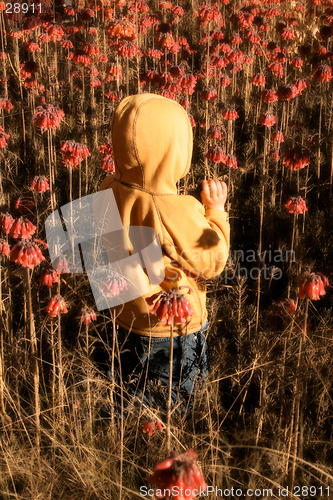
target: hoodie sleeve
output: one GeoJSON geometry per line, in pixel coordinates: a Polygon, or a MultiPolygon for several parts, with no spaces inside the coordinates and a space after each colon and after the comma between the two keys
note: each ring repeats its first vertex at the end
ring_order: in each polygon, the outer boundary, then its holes
{"type": "Polygon", "coordinates": [[[230,226],[227,220],[227,213],[217,209],[207,209],[206,212],[202,204],[197,200],[190,196],[182,196],[181,204],[183,210],[178,213],[171,213],[170,208],[167,215],[163,217],[163,200],[158,200],[161,215],[163,224],[167,232],[164,237],[163,246],[164,251],[182,268],[196,275],[207,279],[216,277],[222,272],[228,259],[229,254],[230,234],[230,226]],[[169,220],[174,219],[177,215],[177,226],[169,220]]]}

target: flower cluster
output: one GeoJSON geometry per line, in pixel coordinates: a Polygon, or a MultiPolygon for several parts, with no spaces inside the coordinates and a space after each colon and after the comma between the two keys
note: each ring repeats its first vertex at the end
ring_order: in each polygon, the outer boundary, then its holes
{"type": "Polygon", "coordinates": [[[50,104],[43,104],[37,107],[34,114],[35,124],[38,127],[43,131],[50,129],[55,129],[59,127],[63,118],[64,118],[65,114],[61,109],[57,107],[50,104]]]}
{"type": "Polygon", "coordinates": [[[7,212],[6,214],[1,214],[0,217],[0,226],[6,234],[10,234],[9,233],[14,222],[14,218],[7,212]]]}
{"type": "Polygon", "coordinates": [[[34,226],[30,220],[26,218],[21,217],[15,220],[14,220],[11,226],[9,233],[13,238],[20,238],[27,239],[34,234],[36,230],[36,226],[34,226]]]}
{"type": "Polygon", "coordinates": [[[158,498],[164,498],[164,491],[169,489],[171,492],[173,487],[177,487],[179,494],[172,497],[176,500],[192,500],[195,496],[195,491],[201,488],[201,491],[205,491],[207,487],[206,481],[205,482],[196,462],[197,454],[191,449],[189,449],[180,455],[176,452],[172,452],[170,456],[155,466],[154,472],[147,480],[158,488],[155,492],[155,496],[158,498]]]}
{"type": "Polygon", "coordinates": [[[0,238],[0,255],[3,256],[9,257],[10,253],[10,249],[8,244],[6,240],[2,238],[0,238]]]}
{"type": "Polygon", "coordinates": [[[281,157],[285,165],[292,170],[296,170],[301,169],[310,164],[310,158],[308,154],[306,153],[301,152],[295,149],[291,149],[283,154],[281,157]]]}
{"type": "Polygon", "coordinates": [[[10,135],[4,132],[4,130],[2,126],[0,126],[0,148],[3,148],[7,146],[7,144],[6,140],[8,140],[10,136],[10,135]]]}
{"type": "Polygon", "coordinates": [[[40,283],[44,285],[51,289],[52,288],[54,283],[58,283],[58,274],[56,270],[52,269],[45,269],[41,271],[40,278],[40,283]]]}
{"type": "Polygon", "coordinates": [[[85,307],[81,308],[80,319],[81,324],[83,321],[87,327],[92,321],[96,321],[97,318],[96,313],[93,309],[88,309],[85,307]]]}
{"type": "Polygon", "coordinates": [[[43,176],[35,176],[33,180],[31,185],[31,189],[40,193],[48,191],[50,189],[49,185],[48,180],[45,175],[41,175],[43,176]]]}
{"type": "Polygon", "coordinates": [[[125,278],[119,274],[115,272],[111,272],[104,280],[100,287],[100,291],[109,297],[119,296],[123,291],[128,289],[128,284],[125,278]]]}
{"type": "Polygon", "coordinates": [[[151,437],[156,427],[160,432],[162,429],[162,425],[160,421],[154,420],[152,421],[146,422],[142,427],[142,431],[143,433],[147,433],[149,437],[151,437]]]}
{"type": "Polygon", "coordinates": [[[48,316],[52,318],[56,318],[60,313],[64,313],[64,314],[68,313],[67,307],[64,298],[60,295],[55,295],[49,302],[47,308],[47,312],[48,316]]]}
{"type": "Polygon", "coordinates": [[[60,255],[58,256],[57,256],[53,263],[53,267],[59,275],[60,274],[66,274],[70,273],[70,272],[67,259],[64,255],[60,255]]]}
{"type": "Polygon", "coordinates": [[[17,210],[21,213],[28,212],[35,208],[35,200],[32,192],[27,192],[20,196],[17,200],[14,207],[16,211],[17,210]]]}
{"type": "Polygon", "coordinates": [[[206,155],[206,158],[210,161],[214,162],[215,163],[225,163],[226,161],[226,156],[223,151],[219,146],[214,146],[210,147],[206,155]]]}
{"type": "Polygon", "coordinates": [[[320,300],[321,296],[326,295],[325,287],[329,286],[329,282],[327,278],[321,273],[311,273],[311,269],[302,275],[300,279],[300,284],[298,296],[300,299],[308,298],[312,300],[320,300]]]}
{"type": "Polygon", "coordinates": [[[299,197],[291,197],[287,202],[284,207],[289,211],[287,212],[297,214],[302,214],[306,211],[308,210],[306,206],[306,204],[302,197],[298,196],[299,197]]]}
{"type": "Polygon", "coordinates": [[[63,156],[63,162],[65,165],[69,165],[73,168],[78,167],[84,158],[90,157],[90,153],[88,148],[85,144],[77,143],[73,140],[66,140],[60,149],[60,151],[63,156]]]}
{"type": "Polygon", "coordinates": [[[287,313],[287,315],[294,315],[296,312],[296,306],[294,300],[289,298],[285,298],[272,303],[268,310],[268,315],[270,316],[274,316],[282,314],[287,313]]]}
{"type": "Polygon", "coordinates": [[[23,239],[17,243],[11,248],[10,255],[10,260],[15,263],[19,264],[29,269],[33,269],[35,266],[40,264],[45,258],[37,244],[41,243],[46,249],[48,245],[40,240],[32,239],[23,239]]]}
{"type": "MultiPolygon", "coordinates": [[[[154,306],[150,313],[156,316],[162,322],[167,322],[168,325],[176,325],[186,323],[187,318],[191,317],[194,311],[193,311],[189,302],[184,294],[180,294],[179,291],[173,288],[167,292],[160,291],[145,300],[149,305],[153,305],[154,300],[158,298],[154,305],[154,306]]],[[[178,289],[188,288],[188,293],[192,292],[191,287],[183,286],[178,289]]]]}

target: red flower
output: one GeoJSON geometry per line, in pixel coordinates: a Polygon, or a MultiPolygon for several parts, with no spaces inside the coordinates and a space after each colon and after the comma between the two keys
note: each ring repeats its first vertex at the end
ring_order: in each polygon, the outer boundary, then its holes
{"type": "Polygon", "coordinates": [[[239,49],[234,49],[227,55],[229,62],[236,63],[242,63],[243,61],[243,54],[241,50],[239,49]]]}
{"type": "Polygon", "coordinates": [[[111,154],[113,153],[113,149],[112,142],[108,141],[110,142],[103,143],[99,148],[101,154],[111,154]]]}
{"type": "Polygon", "coordinates": [[[42,243],[45,248],[45,243],[38,240],[23,239],[17,243],[13,246],[10,252],[10,260],[27,268],[32,269],[37,265],[39,265],[45,258],[42,254],[40,249],[36,243],[42,243]]]}
{"type": "Polygon", "coordinates": [[[262,91],[259,94],[263,102],[268,103],[276,102],[278,99],[278,97],[275,90],[273,90],[269,89],[269,90],[266,89],[262,91]]]}
{"type": "Polygon", "coordinates": [[[220,125],[215,125],[210,127],[210,135],[211,139],[215,139],[220,140],[222,135],[222,130],[220,125]]]}
{"type": "Polygon", "coordinates": [[[84,307],[84,308],[81,309],[81,314],[80,321],[81,323],[84,322],[86,326],[92,322],[90,321],[96,321],[97,318],[96,315],[95,311],[92,309],[88,309],[84,307]]]}
{"type": "Polygon", "coordinates": [[[64,273],[65,274],[70,273],[70,271],[68,265],[67,259],[64,255],[60,255],[54,260],[53,265],[53,267],[59,275],[60,274],[64,273]]]}
{"type": "Polygon", "coordinates": [[[154,472],[148,479],[149,482],[157,487],[155,494],[158,498],[165,498],[164,490],[169,489],[171,492],[174,486],[181,493],[173,498],[176,500],[192,500],[196,495],[199,489],[201,491],[205,491],[207,486],[196,463],[197,455],[192,449],[189,449],[181,455],[173,451],[170,456],[157,465],[154,472]]]}
{"type": "Polygon", "coordinates": [[[310,84],[309,80],[298,78],[293,81],[293,84],[296,88],[298,94],[301,95],[303,90],[307,88],[310,84]]]}
{"type": "Polygon", "coordinates": [[[262,40],[259,34],[254,31],[250,30],[251,31],[248,31],[247,35],[246,35],[251,44],[257,44],[261,42],[262,40]]]}
{"type": "Polygon", "coordinates": [[[173,99],[174,99],[174,93],[169,89],[163,89],[160,93],[160,95],[166,98],[173,99]]]}
{"type": "Polygon", "coordinates": [[[301,57],[296,56],[291,59],[290,64],[296,68],[301,68],[303,65],[303,61],[301,57]]]}
{"type": "Polygon", "coordinates": [[[183,92],[188,93],[186,94],[191,95],[194,93],[194,89],[196,85],[197,81],[197,77],[192,74],[187,74],[182,76],[180,83],[183,90],[183,92]]]}
{"type": "Polygon", "coordinates": [[[184,11],[182,7],[178,5],[174,5],[172,8],[172,13],[174,16],[181,17],[183,14],[184,16],[184,11]]]}
{"type": "Polygon", "coordinates": [[[67,17],[71,17],[75,16],[75,12],[74,8],[73,8],[70,6],[65,6],[64,9],[64,15],[69,16],[67,17]]]}
{"type": "Polygon", "coordinates": [[[46,34],[49,41],[54,40],[60,41],[61,39],[65,34],[65,33],[61,25],[56,23],[50,24],[48,22],[48,26],[46,28],[46,34]]]}
{"type": "Polygon", "coordinates": [[[250,27],[254,20],[254,15],[250,12],[244,11],[240,11],[237,15],[239,25],[240,29],[249,28],[251,28],[250,27]]]}
{"type": "Polygon", "coordinates": [[[167,32],[169,33],[161,33],[159,36],[157,41],[159,45],[160,45],[165,48],[170,49],[174,44],[175,46],[175,41],[171,33],[167,32]]]}
{"type": "Polygon", "coordinates": [[[92,63],[92,59],[90,55],[86,53],[82,50],[80,50],[75,54],[73,58],[73,62],[76,64],[82,64],[86,67],[90,65],[92,63]]]}
{"type": "Polygon", "coordinates": [[[254,75],[252,82],[254,85],[259,86],[265,85],[266,81],[265,75],[261,73],[256,73],[258,74],[254,75]]]}
{"type": "Polygon", "coordinates": [[[80,13],[82,21],[91,21],[91,20],[94,16],[94,12],[93,10],[89,8],[84,8],[80,13]]]}
{"type": "Polygon", "coordinates": [[[2,238],[0,238],[0,255],[8,257],[10,255],[10,251],[9,246],[6,240],[2,238]]]}
{"type": "MultiPolygon", "coordinates": [[[[14,107],[9,100],[4,98],[0,98],[0,109],[4,109],[8,112],[10,112],[13,107],[14,107]]],[[[9,136],[8,137],[9,139],[9,136]]]]}
{"type": "Polygon", "coordinates": [[[226,156],[225,162],[226,166],[230,168],[237,169],[238,169],[237,160],[235,156],[230,154],[226,156]]]}
{"type": "Polygon", "coordinates": [[[98,46],[94,43],[85,42],[83,45],[82,50],[86,53],[90,55],[97,55],[99,54],[99,50],[98,46]]]}
{"type": "Polygon", "coordinates": [[[25,88],[32,89],[38,88],[37,87],[37,82],[34,78],[30,77],[32,78],[27,78],[25,79],[23,84],[25,88]]]}
{"type": "Polygon", "coordinates": [[[272,134],[272,141],[275,141],[279,143],[283,143],[284,141],[284,137],[282,133],[283,132],[277,131],[272,134]]]}
{"type": "Polygon", "coordinates": [[[162,425],[160,421],[155,420],[153,421],[147,422],[143,425],[142,430],[143,433],[148,433],[149,438],[150,437],[152,436],[156,426],[160,432],[162,429],[162,425]]]}
{"type": "Polygon", "coordinates": [[[90,86],[96,88],[100,86],[101,86],[101,82],[98,78],[94,77],[90,82],[90,86]]]}
{"type": "Polygon", "coordinates": [[[35,209],[35,200],[33,194],[34,193],[28,192],[18,198],[15,204],[14,208],[20,212],[21,213],[31,211],[34,207],[35,209]]]}
{"type": "Polygon", "coordinates": [[[28,40],[24,42],[24,48],[28,51],[32,53],[33,53],[40,50],[40,47],[38,43],[33,40],[28,40]]]}
{"type": "Polygon", "coordinates": [[[228,108],[223,111],[222,115],[225,120],[232,121],[238,118],[239,116],[237,112],[234,108],[228,108]]]}
{"type": "Polygon", "coordinates": [[[22,78],[30,78],[32,73],[33,75],[39,71],[39,65],[36,63],[32,61],[27,61],[24,63],[20,64],[20,73],[22,78]]]}
{"type": "Polygon", "coordinates": [[[284,27],[280,34],[280,35],[283,40],[293,40],[295,39],[295,35],[294,30],[288,27],[284,27]]]}
{"type": "Polygon", "coordinates": [[[33,225],[31,221],[26,218],[20,217],[14,221],[9,232],[10,235],[15,238],[20,238],[27,239],[34,234],[36,230],[36,226],[33,225]]]}
{"type": "Polygon", "coordinates": [[[154,48],[148,48],[146,51],[146,56],[149,57],[151,57],[160,60],[163,55],[162,51],[159,50],[154,48]]]}
{"type": "Polygon", "coordinates": [[[111,272],[104,280],[99,290],[107,296],[107,297],[111,297],[120,295],[123,291],[128,289],[128,284],[125,278],[118,274],[119,273],[111,272]]]}
{"type": "Polygon", "coordinates": [[[0,125],[0,148],[3,148],[7,146],[7,144],[6,140],[8,140],[10,136],[10,135],[5,133],[3,128],[0,125]]]}
{"type": "Polygon", "coordinates": [[[242,38],[238,35],[236,35],[231,38],[230,43],[233,45],[238,45],[242,43],[243,42],[242,38]]]}
{"type": "Polygon", "coordinates": [[[221,76],[220,80],[220,84],[222,87],[226,87],[230,85],[231,81],[229,77],[224,75],[222,76],[221,76]]]}
{"type": "Polygon", "coordinates": [[[123,41],[118,44],[118,45],[116,50],[117,54],[123,57],[133,58],[133,57],[139,53],[140,53],[140,49],[138,45],[130,41],[123,41]]]}
{"type": "Polygon", "coordinates": [[[41,176],[35,176],[32,182],[31,189],[32,189],[40,193],[45,192],[50,189],[47,177],[43,175],[41,176]]]}
{"type": "Polygon", "coordinates": [[[119,92],[115,91],[111,91],[106,94],[106,97],[111,100],[111,102],[116,102],[120,100],[120,96],[119,92]]]}
{"type": "Polygon", "coordinates": [[[105,54],[99,54],[97,58],[98,61],[103,63],[107,63],[108,61],[108,56],[105,54]]]}
{"type": "Polygon", "coordinates": [[[289,315],[294,315],[296,312],[296,306],[294,300],[289,298],[286,298],[272,303],[268,310],[268,314],[273,316],[274,315],[279,315],[283,313],[287,313],[289,315]]]}
{"type": "Polygon", "coordinates": [[[55,129],[59,127],[63,118],[64,118],[65,114],[61,109],[57,107],[50,104],[44,104],[37,107],[34,115],[35,121],[35,125],[40,128],[41,128],[42,132],[49,129],[55,129]]]}
{"type": "Polygon", "coordinates": [[[55,295],[49,302],[47,308],[47,312],[48,316],[52,318],[56,318],[60,313],[64,313],[64,314],[68,313],[67,307],[64,298],[60,295],[55,295]]]}
{"type": "Polygon", "coordinates": [[[299,197],[291,197],[287,202],[285,205],[289,213],[302,214],[306,211],[308,210],[306,206],[306,204],[302,197],[298,196],[299,197]]]}
{"type": "Polygon", "coordinates": [[[281,63],[277,62],[271,62],[268,67],[271,72],[277,76],[281,78],[283,77],[283,66],[281,63]]]}
{"type": "Polygon", "coordinates": [[[210,20],[211,21],[220,21],[220,26],[222,21],[222,16],[217,6],[202,5],[199,9],[200,26],[207,26],[210,20]]]}
{"type": "Polygon", "coordinates": [[[124,18],[122,19],[114,19],[111,23],[110,27],[108,28],[107,32],[111,38],[119,39],[122,38],[131,38],[136,36],[135,33],[135,28],[134,24],[129,21],[128,19],[124,18]]]}
{"type": "Polygon", "coordinates": [[[282,158],[284,164],[289,168],[296,171],[296,170],[301,169],[310,164],[310,159],[309,154],[298,151],[295,149],[291,149],[283,154],[281,158],[282,158]]]}
{"type": "Polygon", "coordinates": [[[296,86],[292,84],[287,84],[278,88],[277,94],[279,99],[284,101],[288,101],[296,96],[298,92],[296,86]]]}
{"type": "Polygon", "coordinates": [[[328,279],[321,273],[311,273],[310,270],[302,275],[300,279],[300,286],[298,296],[299,298],[303,299],[306,297],[312,300],[320,300],[321,296],[326,294],[325,287],[329,285],[328,279]]]}
{"type": "Polygon", "coordinates": [[[84,144],[77,143],[72,140],[66,140],[63,144],[60,150],[63,155],[63,162],[66,166],[68,164],[75,168],[83,161],[83,159],[90,156],[89,148],[84,144]]]}
{"type": "Polygon", "coordinates": [[[325,82],[329,82],[332,78],[332,67],[328,65],[321,65],[314,71],[312,75],[313,79],[318,81],[325,82]]]}
{"type": "Polygon", "coordinates": [[[221,148],[217,146],[213,146],[211,147],[210,147],[207,154],[206,153],[206,158],[210,161],[212,161],[216,163],[221,163],[219,162],[225,163],[226,159],[226,156],[221,148]]]}
{"type": "Polygon", "coordinates": [[[262,113],[259,118],[259,124],[269,127],[273,126],[276,122],[274,115],[272,112],[267,111],[263,113],[262,113]]]}
{"type": "Polygon", "coordinates": [[[41,271],[40,277],[40,281],[41,283],[49,288],[52,288],[54,283],[58,283],[58,275],[55,269],[45,269],[41,271]]]}
{"type": "Polygon", "coordinates": [[[104,157],[102,160],[102,169],[107,172],[110,173],[116,172],[115,171],[115,166],[114,159],[112,154],[109,154],[105,156],[104,157]]]}
{"type": "Polygon", "coordinates": [[[212,101],[216,99],[217,97],[217,93],[215,89],[211,88],[207,88],[203,90],[201,94],[201,98],[206,101],[212,101]]]}
{"type": "Polygon", "coordinates": [[[150,306],[158,296],[158,299],[155,303],[153,308],[150,312],[150,314],[156,315],[160,322],[165,322],[169,325],[186,323],[186,318],[191,317],[193,313],[193,311],[189,302],[186,298],[184,294],[180,294],[179,290],[183,288],[188,288],[188,294],[192,291],[190,287],[181,286],[178,291],[174,288],[166,292],[161,291],[146,299],[146,301],[150,306]]]}
{"type": "Polygon", "coordinates": [[[196,125],[196,123],[194,119],[193,115],[192,115],[188,113],[188,116],[192,127],[195,127],[196,125]]]}
{"type": "Polygon", "coordinates": [[[7,212],[6,214],[1,214],[0,217],[0,226],[6,234],[10,234],[9,233],[14,222],[14,218],[7,212]]]}

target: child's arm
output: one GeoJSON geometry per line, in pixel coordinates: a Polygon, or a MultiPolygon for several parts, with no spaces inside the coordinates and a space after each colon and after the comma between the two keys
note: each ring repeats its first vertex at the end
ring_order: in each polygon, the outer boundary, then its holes
{"type": "Polygon", "coordinates": [[[202,201],[206,207],[206,211],[201,203],[191,196],[184,197],[183,202],[183,207],[188,206],[186,213],[191,215],[191,219],[179,217],[179,231],[172,235],[172,242],[168,239],[165,243],[165,250],[174,260],[179,266],[195,275],[208,279],[218,276],[222,272],[229,257],[230,227],[224,207],[227,197],[227,187],[225,183],[217,180],[209,180],[203,182],[203,188],[201,194],[202,201]]]}

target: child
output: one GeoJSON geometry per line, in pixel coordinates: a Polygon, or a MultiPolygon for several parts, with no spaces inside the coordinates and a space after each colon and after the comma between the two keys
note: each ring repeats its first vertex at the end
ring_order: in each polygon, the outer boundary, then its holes
{"type": "MultiPolygon", "coordinates": [[[[145,300],[158,292],[174,289],[187,295],[188,289],[181,286],[190,287],[191,293],[186,296],[194,312],[185,323],[173,326],[173,401],[177,401],[177,391],[186,404],[193,393],[196,378],[206,379],[208,372],[206,334],[208,326],[206,303],[206,279],[216,277],[222,272],[228,257],[230,228],[224,208],[227,196],[227,185],[215,179],[203,181],[201,196],[204,206],[192,196],[177,195],[177,182],[189,172],[192,153],[192,130],[186,111],[176,102],[154,94],[145,93],[128,97],[122,100],[113,115],[111,126],[115,170],[115,174],[105,178],[99,190],[112,189],[124,227],[133,226],[145,226],[154,228],[157,232],[163,253],[165,278],[159,286],[149,286],[149,293],[116,308],[118,328],[121,376],[129,394],[136,397],[143,403],[154,404],[154,399],[147,385],[149,381],[160,381],[167,388],[169,375],[170,326],[149,312],[152,308],[145,300]]],[[[112,241],[107,252],[112,259],[112,241]]],[[[102,215],[105,207],[99,205],[98,210],[102,215]]]]}

